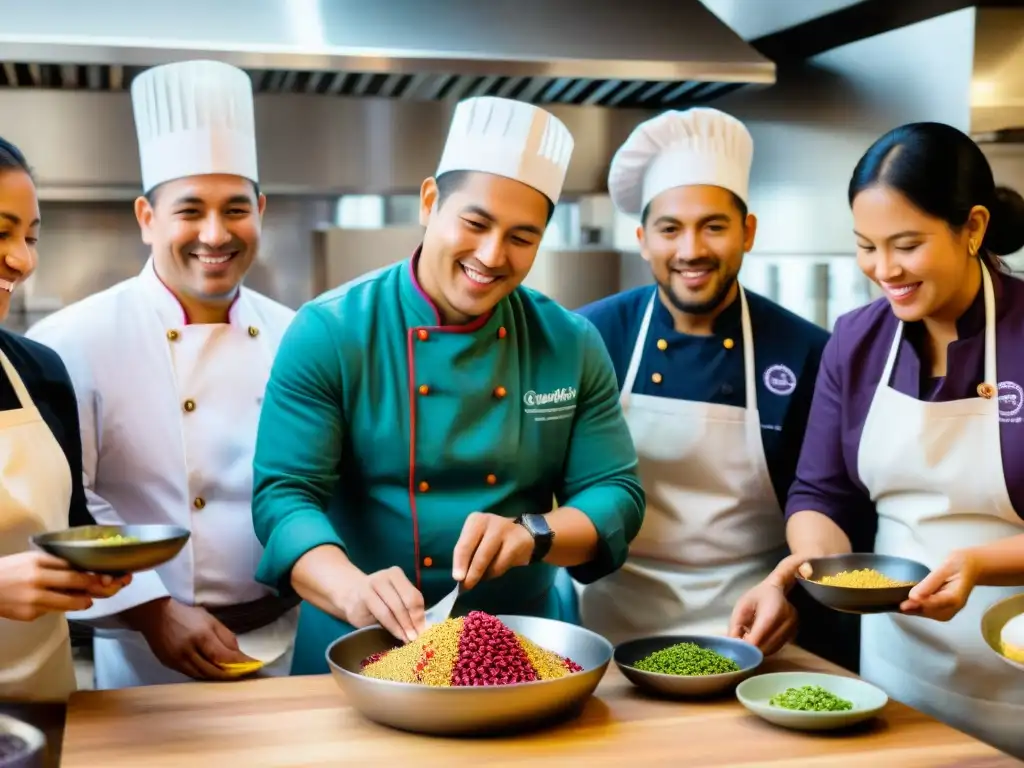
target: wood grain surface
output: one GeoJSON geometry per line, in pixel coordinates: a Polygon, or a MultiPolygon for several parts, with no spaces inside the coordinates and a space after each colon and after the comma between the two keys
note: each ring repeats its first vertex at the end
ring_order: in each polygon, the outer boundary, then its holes
{"type": "MultiPolygon", "coordinates": [[[[641,694],[612,666],[580,718],[546,731],[499,739],[441,739],[402,733],[364,720],[349,704],[330,676],[280,678],[226,683],[204,683],[76,693],[69,705],[63,750],[63,768],[207,768],[236,768],[361,765],[435,767],[490,766],[680,766],[868,768],[1002,768],[1022,763],[892,700],[877,720],[852,731],[812,734],[779,729],[747,712],[732,695],[706,702],[681,702],[650,699],[641,694]]],[[[846,674],[831,664],[792,647],[766,661],[760,672],[803,670],[846,674]]]]}

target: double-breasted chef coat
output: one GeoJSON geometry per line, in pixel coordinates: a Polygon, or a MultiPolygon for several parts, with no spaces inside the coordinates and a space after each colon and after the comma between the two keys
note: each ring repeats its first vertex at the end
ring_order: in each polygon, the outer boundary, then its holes
{"type": "MultiPolygon", "coordinates": [[[[0,557],[19,554],[30,549],[30,536],[66,528],[74,507],[77,524],[89,524],[79,473],[81,465],[75,398],[67,372],[56,353],[36,343],[0,330],[0,557]]],[[[63,613],[46,613],[32,621],[0,620],[0,700],[62,702],[77,688],[67,621],[63,613]]]]}
{"type": "MultiPolygon", "coordinates": [[[[267,390],[256,449],[253,511],[256,531],[266,548],[257,575],[262,582],[288,591],[292,566],[305,553],[321,544],[341,547],[357,567],[368,573],[398,565],[431,606],[454,587],[451,558],[467,517],[474,510],[509,517],[550,511],[553,498],[588,515],[599,533],[597,558],[570,570],[579,581],[590,582],[618,568],[643,519],[644,495],[636,471],[636,454],[620,409],[614,374],[602,342],[591,325],[535,291],[519,286],[491,312],[464,326],[445,326],[415,277],[418,254],[410,259],[341,287],[304,306],[283,340],[267,390]]],[[[478,609],[493,613],[572,618],[554,588],[557,568],[537,562],[481,583],[460,597],[455,613],[478,609]]],[[[326,673],[325,649],[353,627],[304,602],[296,643],[295,674],[326,673]]]]}
{"type": "MultiPolygon", "coordinates": [[[[180,304],[158,276],[150,258],[140,274],[43,319],[28,334],[60,352],[74,381],[80,410],[85,477],[90,509],[98,524],[177,524],[192,532],[180,555],[153,571],[136,574],[132,584],[115,597],[68,617],[91,624],[96,630],[94,649],[97,688],[110,688],[184,681],[188,678],[161,665],[142,635],[125,627],[117,615],[124,610],[167,595],[181,603],[215,609],[250,603],[271,593],[253,577],[263,549],[253,532],[251,513],[252,459],[259,414],[272,361],[281,337],[294,316],[294,311],[246,288],[241,288],[227,324],[189,324],[180,304]]],[[[287,674],[298,609],[293,607],[271,623],[239,636],[240,649],[266,662],[262,675],[287,674]]]]}
{"type": "MultiPolygon", "coordinates": [[[[737,599],[766,576],[787,553],[782,506],[796,467],[822,349],[828,338],[827,331],[755,293],[742,290],[716,320],[711,336],[695,336],[679,333],[655,286],[645,286],[604,299],[578,310],[596,325],[607,345],[618,374],[623,408],[638,452],[648,506],[644,526],[631,548],[629,559],[621,570],[581,590],[581,615],[585,624],[617,642],[639,636],[668,633],[725,633],[737,599]]],[[[801,645],[849,666],[851,649],[836,643],[835,619],[804,600],[801,645]]]]}
{"type": "MultiPolygon", "coordinates": [[[[1024,533],[1024,472],[1024,426],[1021,415],[1024,404],[1024,282],[983,268],[982,290],[957,325],[959,339],[948,346],[947,375],[935,381],[922,376],[921,325],[900,323],[883,299],[839,318],[825,354],[797,479],[787,505],[787,516],[808,509],[827,515],[848,531],[863,516],[878,514],[874,551],[913,559],[935,569],[955,550],[984,545],[1024,533]]],[[[965,607],[948,623],[899,613],[864,616],[860,673],[894,698],[1024,759],[1024,683],[988,648],[981,635],[980,618],[991,604],[1024,588],[975,587],[965,607]]]]}

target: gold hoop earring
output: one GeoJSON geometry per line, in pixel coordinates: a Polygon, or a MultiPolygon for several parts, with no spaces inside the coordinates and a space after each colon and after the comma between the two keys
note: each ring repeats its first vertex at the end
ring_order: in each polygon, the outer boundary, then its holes
{"type": "Polygon", "coordinates": [[[978,252],[978,246],[972,240],[969,244],[969,254],[972,258],[977,256],[978,252]]]}

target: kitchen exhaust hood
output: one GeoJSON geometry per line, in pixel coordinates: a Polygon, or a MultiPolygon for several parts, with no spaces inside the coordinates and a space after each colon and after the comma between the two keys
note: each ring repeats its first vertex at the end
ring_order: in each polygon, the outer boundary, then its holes
{"type": "Polygon", "coordinates": [[[535,103],[653,109],[678,108],[708,101],[745,85],[773,85],[776,67],[696,0],[490,0],[407,0],[195,0],[0,0],[0,86],[101,91],[126,89],[137,72],[151,65],[187,58],[212,58],[232,63],[250,72],[257,93],[304,93],[436,101],[488,94],[510,97],[535,103]]]}

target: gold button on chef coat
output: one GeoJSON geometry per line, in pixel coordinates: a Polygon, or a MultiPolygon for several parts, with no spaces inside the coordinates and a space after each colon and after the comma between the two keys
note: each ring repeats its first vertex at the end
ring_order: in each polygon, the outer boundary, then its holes
{"type": "Polygon", "coordinates": [[[661,374],[656,372],[652,375],[651,379],[655,384],[659,384],[661,383],[663,378],[661,374]]]}
{"type": "Polygon", "coordinates": [[[196,406],[195,400],[188,399],[183,402],[183,407],[186,412],[191,412],[195,410],[196,406]]]}
{"type": "Polygon", "coordinates": [[[493,485],[497,483],[497,478],[495,474],[488,474],[486,480],[489,485],[493,485]]]}
{"type": "Polygon", "coordinates": [[[659,339],[657,342],[657,348],[663,351],[667,349],[668,345],[667,341],[664,339],[659,339]]]}
{"type": "Polygon", "coordinates": [[[206,505],[205,500],[201,497],[197,497],[194,499],[193,506],[198,510],[203,509],[206,505]]]}
{"type": "Polygon", "coordinates": [[[723,346],[727,349],[732,349],[735,345],[734,340],[730,338],[726,338],[723,342],[723,346]]]}
{"type": "Polygon", "coordinates": [[[505,397],[508,391],[502,386],[497,386],[494,391],[494,395],[499,398],[505,397]]]}
{"type": "Polygon", "coordinates": [[[428,385],[424,384],[419,386],[418,390],[421,395],[425,395],[429,394],[430,389],[428,385]]]}
{"type": "Polygon", "coordinates": [[[254,326],[249,326],[248,330],[248,334],[253,338],[257,337],[259,333],[259,329],[254,326]]]}
{"type": "Polygon", "coordinates": [[[417,333],[418,338],[422,341],[426,341],[429,337],[429,332],[424,329],[419,329],[417,333]]]}
{"type": "Polygon", "coordinates": [[[169,341],[176,341],[179,337],[179,331],[172,329],[167,331],[166,336],[169,341]]]}
{"type": "Polygon", "coordinates": [[[432,566],[433,562],[431,557],[428,556],[423,558],[423,565],[428,568],[432,566]]]}
{"type": "Polygon", "coordinates": [[[429,491],[430,485],[425,481],[421,481],[419,484],[419,488],[420,492],[425,493],[429,491]]]}

